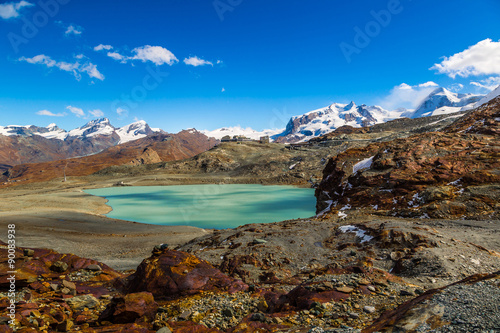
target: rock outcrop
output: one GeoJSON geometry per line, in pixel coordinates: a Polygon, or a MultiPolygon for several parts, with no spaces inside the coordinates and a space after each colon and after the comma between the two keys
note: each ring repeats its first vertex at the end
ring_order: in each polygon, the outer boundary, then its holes
{"type": "Polygon", "coordinates": [[[158,299],[169,299],[181,296],[192,295],[205,291],[221,291],[236,292],[244,290],[249,287],[241,281],[236,280],[227,276],[211,265],[207,262],[185,252],[175,251],[166,249],[154,252],[150,258],[144,260],[138,268],[136,272],[128,278],[126,289],[129,292],[139,292],[146,291],[151,293],[158,299]]]}
{"type": "Polygon", "coordinates": [[[379,214],[408,217],[437,218],[452,217],[457,218],[466,217],[489,218],[499,216],[500,183],[499,135],[500,98],[498,98],[467,115],[441,132],[425,133],[389,142],[371,144],[364,148],[351,149],[329,160],[323,174],[323,179],[316,191],[318,213],[332,212],[342,214],[348,213],[352,209],[362,209],[379,214]]]}

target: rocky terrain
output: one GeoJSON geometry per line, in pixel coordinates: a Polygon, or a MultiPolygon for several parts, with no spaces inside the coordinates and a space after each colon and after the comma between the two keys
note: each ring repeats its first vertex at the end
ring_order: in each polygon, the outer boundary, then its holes
{"type": "Polygon", "coordinates": [[[215,232],[174,248],[166,244],[156,246],[148,257],[133,272],[118,272],[99,262],[43,249],[18,248],[15,253],[17,300],[14,325],[8,326],[9,280],[6,243],[1,246],[0,301],[0,332],[33,332],[269,332],[380,331],[407,332],[436,330],[442,332],[479,332],[497,329],[500,324],[498,305],[500,278],[499,230],[496,226],[473,221],[451,222],[440,220],[413,220],[392,218],[352,216],[343,219],[319,218],[250,225],[215,232]],[[480,238],[482,246],[471,242],[471,233],[480,238]]]}
{"type": "Polygon", "coordinates": [[[351,149],[330,159],[324,171],[323,180],[315,192],[318,199],[317,212],[345,215],[353,209],[362,209],[379,215],[428,218],[460,218],[469,217],[489,219],[499,217],[500,182],[499,135],[500,97],[460,119],[440,132],[430,132],[388,142],[374,143],[360,149],[351,149]]]}

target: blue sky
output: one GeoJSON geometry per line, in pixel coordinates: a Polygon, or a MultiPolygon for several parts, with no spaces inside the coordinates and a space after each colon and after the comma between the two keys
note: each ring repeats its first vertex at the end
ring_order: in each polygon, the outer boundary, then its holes
{"type": "Polygon", "coordinates": [[[44,126],[54,122],[64,129],[75,128],[98,116],[108,117],[115,126],[122,126],[139,119],[170,132],[192,127],[211,130],[219,127],[241,125],[259,130],[284,127],[290,117],[336,102],[347,103],[352,100],[359,104],[379,104],[386,108],[411,107],[437,85],[466,93],[486,93],[500,82],[500,2],[496,0],[456,0],[452,1],[408,0],[308,1],[218,0],[145,0],[141,1],[47,0],[8,1],[0,1],[0,125],[29,124],[44,126]]]}

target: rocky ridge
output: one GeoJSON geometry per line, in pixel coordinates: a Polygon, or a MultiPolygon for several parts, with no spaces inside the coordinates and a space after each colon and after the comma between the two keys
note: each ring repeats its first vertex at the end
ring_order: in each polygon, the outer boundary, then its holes
{"type": "Polygon", "coordinates": [[[432,132],[414,135],[406,139],[399,139],[391,142],[373,143],[361,149],[351,149],[330,159],[324,171],[323,179],[316,191],[318,212],[344,215],[355,209],[363,209],[376,214],[398,216],[428,218],[453,217],[498,218],[499,214],[500,185],[498,145],[498,139],[500,108],[500,98],[497,98],[460,119],[440,132],[432,132]]]}

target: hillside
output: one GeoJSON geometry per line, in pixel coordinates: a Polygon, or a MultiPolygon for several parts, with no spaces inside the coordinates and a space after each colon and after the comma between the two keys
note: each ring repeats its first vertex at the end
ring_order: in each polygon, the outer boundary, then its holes
{"type": "Polygon", "coordinates": [[[323,179],[316,191],[318,212],[337,214],[343,216],[355,210],[362,210],[377,214],[408,217],[433,218],[460,218],[464,217],[485,218],[498,218],[500,211],[500,180],[499,137],[500,97],[471,112],[446,128],[441,132],[430,132],[388,142],[372,143],[364,148],[348,150],[334,158],[330,159],[323,173],[323,179]]]}
{"type": "Polygon", "coordinates": [[[89,156],[48,162],[16,165],[8,170],[4,175],[5,181],[4,185],[10,185],[14,183],[42,182],[57,178],[63,179],[65,173],[68,177],[89,175],[110,166],[128,164],[134,165],[156,163],[164,161],[171,161],[185,159],[196,155],[213,147],[216,143],[216,139],[211,139],[196,131],[191,130],[180,132],[176,134],[156,134],[140,139],[108,148],[100,153],[89,156]]]}

